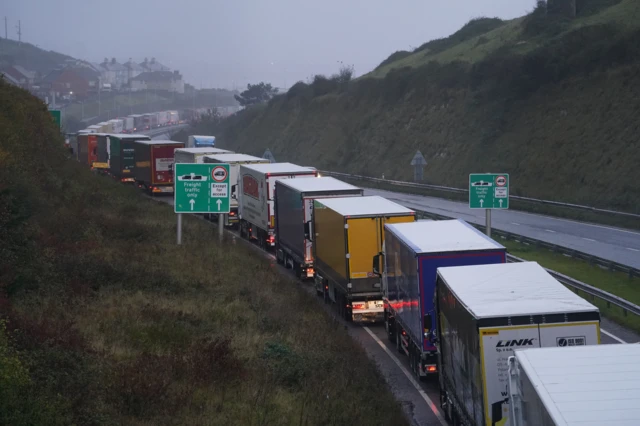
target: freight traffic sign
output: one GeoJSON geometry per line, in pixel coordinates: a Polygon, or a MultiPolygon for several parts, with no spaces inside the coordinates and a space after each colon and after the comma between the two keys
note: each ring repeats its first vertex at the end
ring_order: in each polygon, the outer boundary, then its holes
{"type": "Polygon", "coordinates": [[[505,173],[497,174],[469,174],[469,207],[472,209],[509,209],[509,175],[505,173]]]}
{"type": "Polygon", "coordinates": [[[59,110],[49,110],[49,112],[51,115],[54,121],[60,130],[61,126],[61,111],[59,110]]]}
{"type": "Polygon", "coordinates": [[[230,212],[229,169],[229,164],[220,164],[208,163],[202,164],[174,163],[174,181],[175,185],[174,196],[174,213],[197,213],[226,214],[230,212]]]}

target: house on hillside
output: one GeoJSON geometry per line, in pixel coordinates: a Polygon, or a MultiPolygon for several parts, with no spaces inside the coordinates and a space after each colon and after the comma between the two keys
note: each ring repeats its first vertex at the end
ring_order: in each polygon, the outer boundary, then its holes
{"type": "Polygon", "coordinates": [[[78,98],[86,98],[90,93],[98,91],[100,83],[100,74],[88,67],[75,67],[73,68],[63,68],[54,70],[45,76],[42,82],[42,87],[49,92],[55,92],[57,97],[71,94],[78,98]]]}
{"type": "Polygon", "coordinates": [[[145,70],[142,66],[135,62],[130,58],[129,57],[129,61],[123,64],[124,66],[127,70],[127,84],[132,79],[136,77],[145,71],[145,70]]]}
{"type": "Polygon", "coordinates": [[[3,75],[10,76],[14,80],[18,82],[18,86],[24,88],[22,89],[31,90],[32,88],[36,77],[36,73],[32,71],[28,70],[23,67],[18,65],[17,65],[7,67],[2,70],[3,75]]]}
{"type": "Polygon", "coordinates": [[[143,69],[143,70],[148,72],[165,71],[170,71],[170,68],[165,66],[160,63],[156,61],[156,58],[151,58],[150,62],[146,57],[145,59],[140,65],[143,69]]]}
{"type": "Polygon", "coordinates": [[[15,86],[20,87],[21,87],[20,81],[15,78],[10,74],[4,72],[6,71],[3,70],[1,71],[0,72],[0,78],[4,80],[6,82],[15,86]]]}
{"type": "Polygon", "coordinates": [[[178,71],[157,71],[153,72],[144,72],[130,80],[130,86],[132,91],[151,90],[173,92],[183,94],[184,92],[184,82],[181,75],[178,71]]]}
{"type": "Polygon", "coordinates": [[[100,65],[108,72],[109,76],[112,80],[108,82],[115,88],[119,90],[119,89],[128,84],[128,72],[127,68],[123,65],[117,62],[115,58],[113,58],[109,62],[106,57],[105,60],[100,65]]]}

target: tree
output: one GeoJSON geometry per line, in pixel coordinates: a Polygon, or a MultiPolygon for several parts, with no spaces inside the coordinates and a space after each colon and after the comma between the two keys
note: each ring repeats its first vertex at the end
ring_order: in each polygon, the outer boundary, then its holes
{"type": "Polygon", "coordinates": [[[243,91],[240,95],[234,95],[235,99],[244,107],[252,105],[269,101],[272,97],[276,95],[277,89],[272,87],[272,85],[267,83],[262,82],[255,85],[247,84],[247,90],[243,91]]]}

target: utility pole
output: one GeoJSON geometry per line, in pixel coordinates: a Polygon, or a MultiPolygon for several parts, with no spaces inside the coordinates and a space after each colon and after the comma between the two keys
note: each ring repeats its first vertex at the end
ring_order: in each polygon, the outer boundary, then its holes
{"type": "Polygon", "coordinates": [[[19,44],[21,41],[21,33],[22,35],[21,28],[21,22],[19,19],[17,29],[18,38],[19,44]]]}
{"type": "Polygon", "coordinates": [[[8,39],[8,23],[6,15],[4,19],[5,23],[5,39],[9,40],[8,39]]]}

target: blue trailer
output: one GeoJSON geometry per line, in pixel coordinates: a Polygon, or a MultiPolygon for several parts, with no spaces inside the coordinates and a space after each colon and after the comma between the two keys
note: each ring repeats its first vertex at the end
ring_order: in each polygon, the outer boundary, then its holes
{"type": "Polygon", "coordinates": [[[410,364],[415,375],[421,379],[437,374],[437,351],[434,343],[437,317],[434,305],[434,297],[437,269],[441,267],[506,263],[506,249],[502,246],[462,220],[444,220],[442,221],[422,221],[385,225],[385,241],[382,253],[374,257],[374,269],[379,272],[382,255],[384,263],[382,278],[385,325],[389,339],[395,344],[398,351],[409,356],[410,364]]]}

